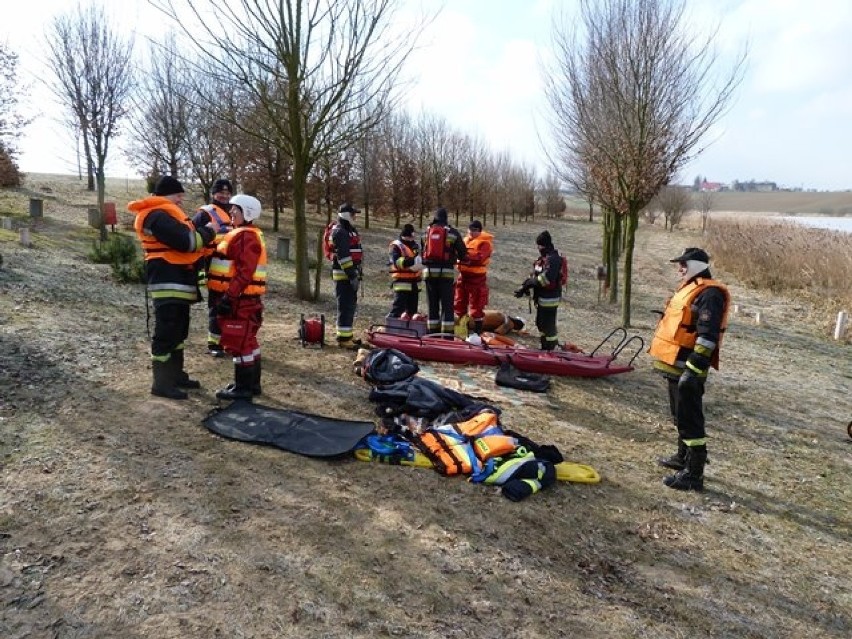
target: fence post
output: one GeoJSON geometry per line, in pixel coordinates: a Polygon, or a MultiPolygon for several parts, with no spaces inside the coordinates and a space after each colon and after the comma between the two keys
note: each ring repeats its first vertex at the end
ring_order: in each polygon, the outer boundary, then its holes
{"type": "Polygon", "coordinates": [[[43,217],[43,200],[39,198],[30,198],[29,203],[29,213],[30,217],[35,218],[39,218],[43,217]]]}
{"type": "Polygon", "coordinates": [[[834,332],[834,340],[842,340],[845,334],[848,318],[848,313],[845,311],[840,311],[837,316],[836,324],[834,332]]]}
{"type": "Polygon", "coordinates": [[[279,237],[277,244],[277,253],[276,251],[277,258],[283,261],[289,261],[290,243],[290,238],[284,237],[279,237]]]}

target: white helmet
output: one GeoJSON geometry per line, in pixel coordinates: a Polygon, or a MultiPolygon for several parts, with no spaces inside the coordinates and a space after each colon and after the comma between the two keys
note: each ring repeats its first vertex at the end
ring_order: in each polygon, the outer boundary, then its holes
{"type": "Polygon", "coordinates": [[[260,217],[261,211],[261,202],[255,197],[243,194],[239,194],[232,197],[229,203],[232,206],[236,205],[241,209],[244,218],[246,222],[251,222],[260,217]]]}

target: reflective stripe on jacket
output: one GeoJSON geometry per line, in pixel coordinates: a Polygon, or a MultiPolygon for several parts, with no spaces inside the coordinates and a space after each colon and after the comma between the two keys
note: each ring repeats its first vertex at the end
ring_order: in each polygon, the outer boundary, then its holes
{"type": "Polygon", "coordinates": [[[263,295],[266,291],[267,277],[267,252],[262,232],[254,226],[240,226],[226,234],[224,238],[218,245],[211,261],[208,277],[208,286],[210,290],[226,294],[236,273],[235,261],[228,256],[229,247],[241,233],[248,232],[255,234],[260,243],[261,253],[254,271],[251,283],[246,286],[240,295],[253,296],[263,295]]]}
{"type": "Polygon", "coordinates": [[[719,289],[724,294],[725,302],[717,342],[710,359],[712,367],[718,370],[719,352],[723,335],[727,326],[730,295],[726,286],[715,280],[698,277],[682,286],[670,299],[658,324],[648,353],[656,360],[655,367],[664,372],[676,374],[683,370],[688,355],[695,347],[698,334],[696,330],[697,315],[693,304],[700,294],[710,287],[719,289]]]}
{"type": "Polygon", "coordinates": [[[395,282],[400,281],[420,281],[421,277],[420,271],[413,271],[409,267],[403,266],[403,261],[407,259],[414,259],[418,254],[418,250],[408,245],[399,238],[390,243],[389,247],[390,251],[390,271],[391,277],[395,282]],[[398,253],[400,257],[394,260],[394,256],[398,253]]]}

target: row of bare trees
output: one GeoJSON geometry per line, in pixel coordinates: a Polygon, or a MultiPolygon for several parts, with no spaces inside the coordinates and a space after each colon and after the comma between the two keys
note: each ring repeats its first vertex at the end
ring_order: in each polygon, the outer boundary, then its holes
{"type": "Polygon", "coordinates": [[[700,141],[725,112],[741,79],[746,52],[737,59],[729,72],[716,75],[717,60],[712,34],[702,39],[686,24],[683,0],[581,0],[579,21],[556,20],[553,35],[556,58],[548,70],[547,92],[557,152],[550,158],[553,169],[566,182],[600,206],[604,214],[603,260],[606,266],[611,303],[617,302],[619,257],[624,259],[624,287],[622,301],[622,326],[630,327],[632,260],[639,215],[657,193],[677,175],[678,171],[701,151],[700,141]]]}
{"type": "Polygon", "coordinates": [[[151,0],[174,26],[161,41],[149,42],[143,57],[134,54],[134,39],[122,35],[100,4],[82,6],[54,18],[48,31],[54,92],[65,108],[69,127],[78,133],[90,189],[97,188],[99,205],[103,202],[104,169],[111,142],[121,126],[131,136],[130,160],[151,179],[165,172],[192,180],[206,192],[216,178],[226,176],[260,197],[273,212],[274,230],[285,207],[292,208],[297,292],[302,300],[317,297],[309,285],[307,212],[310,201],[329,218],[333,207],[345,199],[362,204],[368,226],[371,214],[389,215],[399,225],[404,216],[423,225],[429,212],[440,204],[455,213],[456,219],[473,216],[516,221],[534,215],[538,189],[544,214],[553,215],[564,209],[556,176],[539,183],[534,170],[515,163],[507,153],[496,153],[483,142],[451,128],[445,119],[428,113],[412,116],[401,109],[400,74],[425,20],[417,20],[406,30],[395,19],[398,0],[151,0]]]}
{"type": "Polygon", "coordinates": [[[22,132],[23,127],[27,125],[28,121],[21,111],[21,99],[26,89],[19,84],[18,68],[19,60],[18,55],[4,43],[0,42],[0,187],[10,187],[19,186],[22,177],[17,164],[17,142],[22,132]]]}

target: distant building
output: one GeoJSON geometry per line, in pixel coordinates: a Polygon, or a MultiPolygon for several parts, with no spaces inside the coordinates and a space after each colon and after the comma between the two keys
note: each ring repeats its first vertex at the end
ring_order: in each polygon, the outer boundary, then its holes
{"type": "Polygon", "coordinates": [[[716,182],[710,182],[705,180],[701,182],[700,191],[705,192],[717,192],[723,190],[724,186],[723,184],[716,182]]]}

